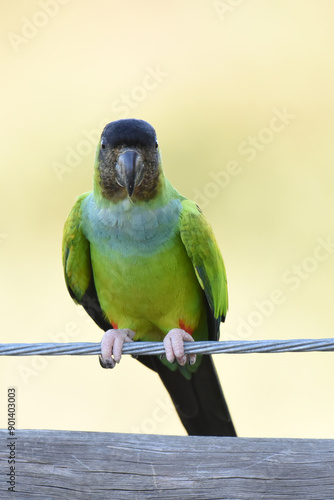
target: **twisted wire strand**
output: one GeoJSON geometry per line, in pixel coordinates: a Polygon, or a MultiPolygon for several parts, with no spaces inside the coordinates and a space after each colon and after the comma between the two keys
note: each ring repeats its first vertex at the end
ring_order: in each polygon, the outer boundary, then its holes
{"type": "MultiPolygon", "coordinates": [[[[328,351],[334,351],[334,338],[326,338],[322,339],[300,339],[278,340],[233,341],[213,341],[185,342],[185,354],[242,354],[265,353],[301,352],[328,351]]],[[[85,342],[81,343],[36,343],[28,344],[24,343],[0,344],[0,356],[21,356],[44,355],[48,356],[65,355],[99,355],[101,352],[101,343],[94,343],[85,342]]],[[[122,354],[126,354],[135,356],[142,355],[161,355],[166,353],[162,342],[139,342],[127,343],[123,344],[122,354]]]]}

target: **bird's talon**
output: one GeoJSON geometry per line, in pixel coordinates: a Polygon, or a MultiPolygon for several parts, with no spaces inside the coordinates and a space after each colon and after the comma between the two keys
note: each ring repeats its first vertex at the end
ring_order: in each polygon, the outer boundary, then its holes
{"type": "Polygon", "coordinates": [[[101,345],[101,350],[100,363],[102,367],[107,368],[114,368],[116,364],[120,363],[122,352],[124,342],[132,342],[135,332],[129,329],[111,329],[106,331],[102,338],[101,345]]]}
{"type": "Polygon", "coordinates": [[[99,362],[102,368],[109,369],[110,369],[114,368],[115,364],[115,363],[112,359],[104,360],[103,359],[101,354],[99,357],[99,362]]]}
{"type": "Polygon", "coordinates": [[[164,338],[164,345],[166,353],[166,357],[169,362],[173,363],[177,362],[179,365],[184,366],[191,358],[193,356],[196,361],[196,355],[186,356],[184,352],[184,341],[192,341],[194,340],[190,334],[181,329],[176,328],[171,330],[164,338]]]}

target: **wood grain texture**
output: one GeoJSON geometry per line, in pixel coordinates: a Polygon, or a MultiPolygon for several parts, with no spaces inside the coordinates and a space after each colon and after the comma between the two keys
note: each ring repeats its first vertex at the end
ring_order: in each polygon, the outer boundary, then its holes
{"type": "Polygon", "coordinates": [[[7,488],[5,476],[9,470],[8,459],[8,431],[0,430],[0,452],[1,474],[0,498],[48,500],[53,499],[89,499],[138,500],[142,499],[251,500],[334,500],[334,440],[270,439],[228,438],[221,437],[169,436],[37,430],[16,430],[16,494],[6,492],[7,488]]]}

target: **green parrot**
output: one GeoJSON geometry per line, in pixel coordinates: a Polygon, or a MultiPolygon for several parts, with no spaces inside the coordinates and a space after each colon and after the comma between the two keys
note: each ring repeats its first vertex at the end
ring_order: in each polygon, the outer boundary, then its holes
{"type": "Polygon", "coordinates": [[[135,119],[123,119],[106,124],[97,148],[92,191],[79,196],[65,224],[63,240],[63,262],[66,284],[72,299],[83,307],[99,327],[105,331],[101,343],[100,364],[107,369],[120,362],[123,342],[142,341],[164,341],[165,357],[149,356],[138,356],[139,361],[158,373],[170,395],[180,418],[188,434],[199,435],[235,436],[236,434],[212,360],[210,355],[185,355],[183,341],[218,340],[220,323],[225,320],[228,304],[226,275],[223,261],[212,230],[198,206],[178,192],[165,177],[155,130],[148,122],[135,119]]]}

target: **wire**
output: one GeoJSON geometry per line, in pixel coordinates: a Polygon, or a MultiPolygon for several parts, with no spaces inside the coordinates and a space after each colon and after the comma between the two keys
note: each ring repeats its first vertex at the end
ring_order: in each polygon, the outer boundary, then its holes
{"type": "MultiPolygon", "coordinates": [[[[334,351],[334,338],[326,338],[324,339],[300,339],[278,340],[230,341],[185,342],[185,354],[241,354],[264,353],[300,352],[329,351],[334,351]]],[[[0,356],[21,356],[44,355],[50,356],[61,355],[99,355],[101,352],[101,343],[44,343],[22,344],[13,344],[0,344],[0,356]]],[[[163,355],[165,352],[164,347],[162,342],[139,342],[125,343],[123,346],[122,354],[137,356],[140,355],[163,355]]]]}

